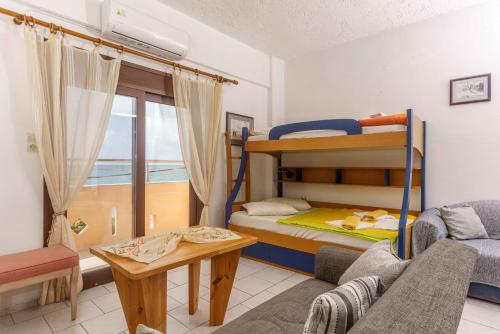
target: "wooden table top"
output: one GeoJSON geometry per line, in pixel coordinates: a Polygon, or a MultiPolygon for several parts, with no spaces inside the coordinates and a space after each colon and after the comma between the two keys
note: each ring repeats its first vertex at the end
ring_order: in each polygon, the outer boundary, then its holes
{"type": "Polygon", "coordinates": [[[203,259],[219,255],[257,243],[257,238],[252,236],[241,233],[236,233],[242,237],[242,239],[200,244],[182,241],[174,252],[168,254],[149,264],[139,262],[104,251],[98,246],[90,247],[90,253],[100,258],[106,262],[113,268],[120,271],[124,275],[129,278],[135,280],[147,277],[187,264],[199,261],[203,259]]]}

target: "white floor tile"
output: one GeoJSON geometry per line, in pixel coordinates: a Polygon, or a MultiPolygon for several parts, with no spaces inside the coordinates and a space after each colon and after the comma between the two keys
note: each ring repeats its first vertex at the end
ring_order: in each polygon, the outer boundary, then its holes
{"type": "Polygon", "coordinates": [[[207,322],[188,332],[188,334],[209,334],[213,332],[217,329],[221,327],[222,326],[209,326],[209,323],[207,322]]]}
{"type": "Polygon", "coordinates": [[[189,328],[186,327],[181,323],[171,316],[167,316],[167,333],[183,334],[189,331],[189,328]]]}
{"type": "Polygon", "coordinates": [[[209,273],[209,275],[205,275],[201,274],[200,277],[200,285],[206,287],[206,288],[210,288],[211,282],[211,278],[209,273]]]}
{"type": "Polygon", "coordinates": [[[167,290],[169,290],[178,286],[178,285],[171,281],[167,279],[167,290]]]}
{"type": "Polygon", "coordinates": [[[55,332],[55,334],[87,334],[87,332],[80,326],[82,325],[76,325],[69,328],[65,329],[61,331],[55,332]]]}
{"type": "Polygon", "coordinates": [[[245,263],[240,263],[237,269],[235,278],[240,279],[251,275],[254,274],[259,271],[264,269],[266,268],[256,267],[252,266],[245,263]]]}
{"type": "Polygon", "coordinates": [[[17,323],[33,319],[62,309],[67,308],[67,306],[65,302],[58,303],[48,304],[44,306],[39,306],[31,308],[18,312],[12,313],[13,320],[17,323]]]}
{"type": "Polygon", "coordinates": [[[126,330],[127,330],[127,326],[125,318],[123,311],[119,309],[83,322],[82,321],[82,325],[89,334],[117,334],[126,330]]]}
{"type": "Polygon", "coordinates": [[[19,323],[9,327],[2,329],[1,333],[4,334],[35,334],[33,333],[40,334],[52,334],[51,330],[43,318],[39,317],[34,319],[19,323]]]}
{"type": "Polygon", "coordinates": [[[287,280],[297,283],[299,283],[309,279],[313,278],[313,276],[309,276],[302,274],[298,273],[294,273],[293,275],[287,278],[287,280]]]}
{"type": "Polygon", "coordinates": [[[226,313],[224,321],[224,324],[226,324],[232,321],[250,310],[250,308],[244,305],[241,304],[227,310],[226,313]]]}
{"type": "Polygon", "coordinates": [[[263,279],[256,277],[252,275],[242,279],[235,282],[233,286],[238,289],[251,295],[255,295],[267,289],[273,285],[273,283],[263,279]]]}
{"type": "Polygon", "coordinates": [[[175,299],[169,296],[167,296],[167,311],[170,311],[182,305],[182,304],[175,299]]]}
{"type": "Polygon", "coordinates": [[[256,261],[249,259],[241,257],[239,263],[249,265],[260,269],[264,269],[268,267],[271,267],[271,265],[261,262],[256,261]]]}
{"type": "Polygon", "coordinates": [[[249,299],[241,304],[249,308],[254,308],[259,305],[275,296],[275,295],[268,291],[264,291],[249,299]]]}
{"type": "Polygon", "coordinates": [[[205,260],[201,261],[201,268],[200,270],[202,275],[210,275],[211,273],[211,260],[205,260]]]}
{"type": "Polygon", "coordinates": [[[458,334],[500,334],[500,330],[485,326],[477,323],[462,319],[459,326],[457,333],[458,334]]]}
{"type": "MultiPolygon", "coordinates": [[[[188,303],[188,284],[185,284],[169,290],[167,291],[167,295],[175,299],[182,304],[184,304],[188,303]]],[[[200,286],[199,289],[199,297],[202,297],[208,294],[209,294],[209,289],[205,288],[207,287],[200,286]]]]}
{"type": "Polygon", "coordinates": [[[86,301],[78,304],[77,315],[76,320],[72,321],[69,307],[44,315],[44,317],[52,329],[53,331],[57,331],[68,328],[74,325],[78,324],[82,322],[96,317],[103,314],[103,313],[95,304],[90,301],[86,301]]]}
{"type": "Polygon", "coordinates": [[[105,313],[121,308],[121,302],[118,293],[117,291],[101,296],[92,299],[93,302],[105,313]]]}
{"type": "Polygon", "coordinates": [[[253,276],[263,279],[275,284],[293,275],[295,273],[294,272],[287,270],[279,268],[274,267],[270,267],[263,270],[257,271],[253,276]]]}
{"type": "MultiPolygon", "coordinates": [[[[107,289],[102,286],[97,286],[86,290],[84,290],[79,294],[78,299],[78,303],[82,303],[82,302],[90,300],[94,298],[102,296],[111,293],[107,289]]],[[[66,301],[66,304],[69,305],[69,301],[66,301]]]]}
{"type": "Polygon", "coordinates": [[[8,327],[13,325],[14,323],[14,322],[10,314],[6,314],[8,315],[0,316],[0,329],[8,327]]]}
{"type": "Polygon", "coordinates": [[[200,299],[197,312],[193,315],[189,315],[188,309],[188,305],[184,305],[175,309],[168,314],[173,317],[178,321],[181,322],[184,326],[190,329],[193,329],[199,326],[209,320],[209,303],[202,299],[200,299]]]}
{"type": "Polygon", "coordinates": [[[472,298],[467,298],[462,315],[462,319],[468,320],[473,322],[482,324],[493,328],[500,329],[500,305],[472,298]]]}
{"type": "Polygon", "coordinates": [[[188,265],[182,265],[184,266],[177,267],[170,270],[168,270],[168,274],[167,275],[173,272],[179,271],[182,270],[186,270],[188,269],[188,265]]]}
{"type": "Polygon", "coordinates": [[[291,280],[286,279],[278,283],[267,289],[267,291],[268,291],[276,295],[277,294],[279,294],[284,291],[298,284],[295,282],[289,281],[291,280]]]}
{"type": "Polygon", "coordinates": [[[176,284],[177,285],[182,285],[188,282],[188,270],[187,268],[185,269],[173,272],[169,272],[167,276],[168,280],[176,284]]]}
{"type": "Polygon", "coordinates": [[[116,283],[113,281],[109,283],[107,283],[101,286],[103,287],[109,291],[109,292],[113,292],[117,291],[116,283]]]}
{"type": "MultiPolygon", "coordinates": [[[[238,289],[233,287],[232,291],[231,292],[230,297],[227,308],[230,309],[243,302],[251,298],[252,296],[238,289]]],[[[202,298],[208,302],[210,302],[210,295],[208,294],[203,297],[202,298]]]]}

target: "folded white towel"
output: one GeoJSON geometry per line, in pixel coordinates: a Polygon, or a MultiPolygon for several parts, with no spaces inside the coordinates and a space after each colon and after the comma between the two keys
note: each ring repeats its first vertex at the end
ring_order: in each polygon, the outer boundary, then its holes
{"type": "MultiPolygon", "coordinates": [[[[375,229],[392,230],[398,230],[399,226],[399,219],[393,216],[389,215],[380,216],[379,219],[373,223],[366,222],[362,221],[356,226],[356,229],[364,229],[371,228],[375,229]]],[[[325,223],[328,225],[342,228],[343,220],[336,220],[332,221],[326,221],[325,223]]],[[[408,219],[406,224],[410,224],[415,220],[411,219],[408,219]]],[[[356,213],[353,214],[356,215],[356,213]]]]}

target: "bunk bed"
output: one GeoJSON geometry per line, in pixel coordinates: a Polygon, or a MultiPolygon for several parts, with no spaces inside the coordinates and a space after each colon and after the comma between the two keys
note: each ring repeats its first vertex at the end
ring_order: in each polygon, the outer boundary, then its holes
{"type": "Polygon", "coordinates": [[[282,226],[273,223],[280,217],[254,217],[246,216],[242,205],[251,201],[250,157],[251,153],[261,153],[273,156],[277,161],[277,195],[282,198],[284,185],[291,182],[361,185],[380,187],[397,187],[402,188],[401,208],[378,208],[346,203],[309,202],[313,208],[355,208],[361,210],[385,209],[391,213],[400,215],[397,233],[397,253],[402,258],[410,258],[411,230],[412,225],[406,223],[409,215],[417,216],[419,212],[425,210],[425,180],[426,124],[415,115],[410,108],[406,112],[405,125],[394,125],[366,128],[355,119],[334,119],[287,124],[274,127],[267,134],[249,137],[249,129],[243,128],[240,154],[235,155],[233,148],[235,144],[229,133],[226,133],[227,195],[225,220],[227,228],[258,237],[259,242],[242,252],[246,256],[307,272],[314,272],[314,255],[320,246],[327,245],[363,252],[372,243],[340,235],[334,232],[304,231],[302,227],[282,226]],[[404,150],[405,163],[403,168],[385,167],[320,167],[282,166],[282,154],[296,152],[313,152],[347,150],[404,150]],[[420,188],[420,211],[410,210],[410,196],[413,188],[420,188]],[[242,187],[244,185],[244,200],[236,201],[242,187]],[[415,154],[420,156],[420,165],[414,164],[415,154]],[[237,169],[237,176],[233,177],[233,164],[237,169]]]}

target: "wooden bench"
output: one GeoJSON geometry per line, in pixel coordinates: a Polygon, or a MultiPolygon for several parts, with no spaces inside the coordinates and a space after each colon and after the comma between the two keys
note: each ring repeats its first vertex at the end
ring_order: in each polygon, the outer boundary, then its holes
{"type": "MultiPolygon", "coordinates": [[[[71,316],[72,320],[76,320],[76,311],[77,285],[79,273],[79,257],[77,253],[62,245],[58,245],[49,247],[0,256],[0,293],[38,283],[54,279],[58,279],[57,284],[59,287],[65,276],[70,276],[70,286],[71,316]]],[[[60,294],[55,298],[60,301],[60,294]]]]}

